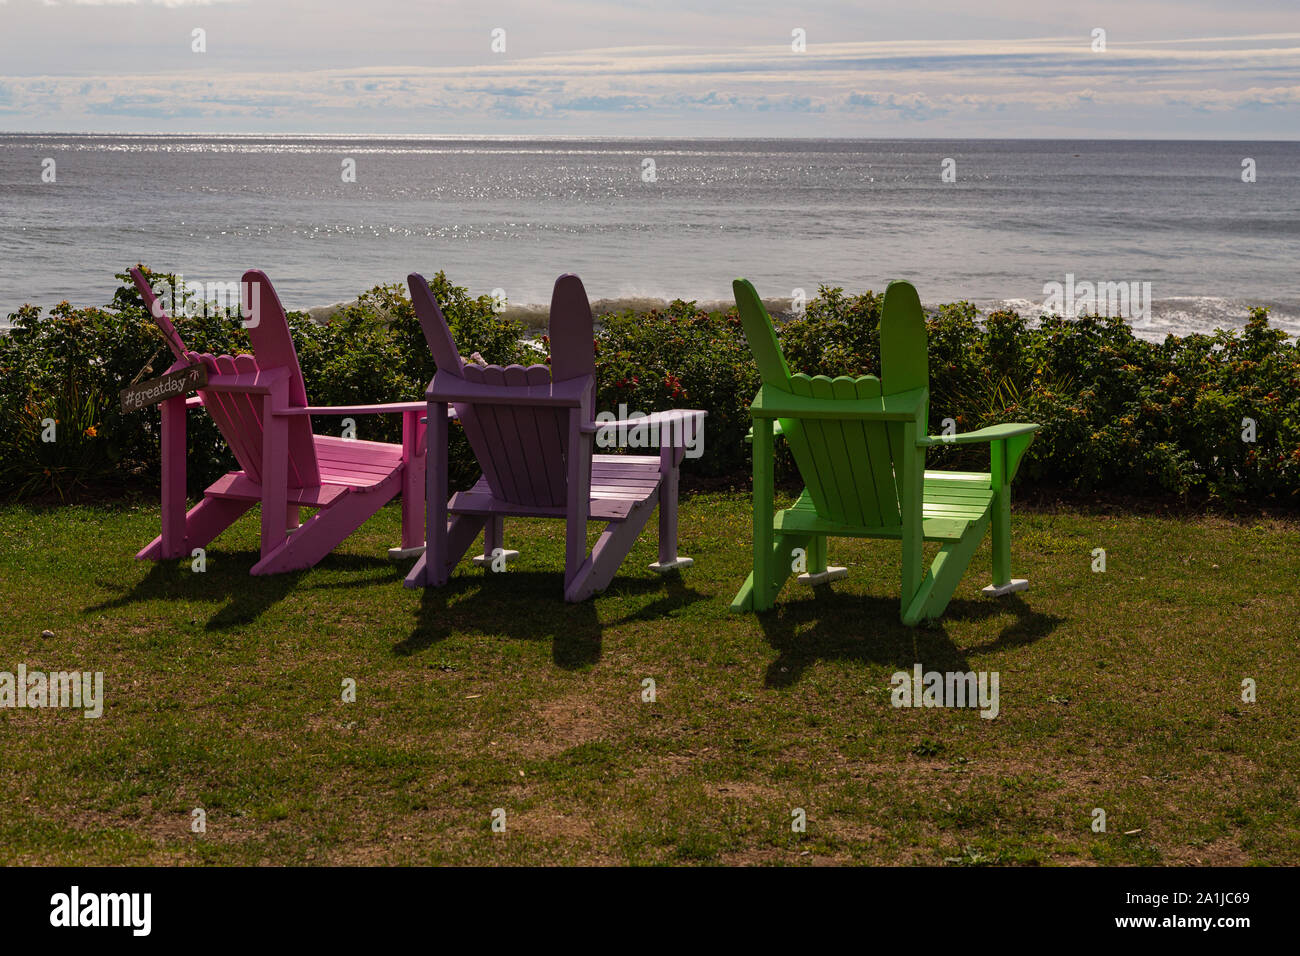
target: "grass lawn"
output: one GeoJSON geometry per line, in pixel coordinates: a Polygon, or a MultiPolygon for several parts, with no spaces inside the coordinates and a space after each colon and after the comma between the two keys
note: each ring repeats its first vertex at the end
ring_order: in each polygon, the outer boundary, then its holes
{"type": "Polygon", "coordinates": [[[67,710],[0,709],[0,863],[57,864],[206,863],[233,864],[869,863],[880,864],[1300,864],[1300,524],[1273,519],[1169,518],[1070,511],[1015,512],[1014,570],[1032,589],[997,602],[979,597],[990,567],[987,539],[939,625],[910,630],[898,623],[898,545],[832,540],[831,560],[851,567],[850,577],[818,592],[790,583],[772,613],[734,616],[727,605],[747,572],[749,501],[738,494],[699,494],[682,501],[682,550],[697,562],[679,577],[656,578],[654,520],[608,592],[578,607],[561,601],[562,524],[508,522],[506,544],[523,552],[504,574],[462,565],[446,589],[416,593],[400,586],[410,562],[390,563],[382,553],[398,539],[399,511],[391,505],[313,571],[254,579],[256,510],[212,545],[204,574],[184,562],[136,563],[132,555],[156,533],[156,507],[0,508],[0,670],[103,670],[107,704],[98,720],[67,710]],[[889,676],[920,662],[927,670],[999,672],[1000,715],[987,721],[975,710],[893,708],[889,676]],[[207,811],[207,833],[190,832],[193,808],[207,811]],[[1107,833],[1092,832],[1093,808],[1106,810],[1107,833]],[[1257,682],[1257,703],[1242,702],[1243,678],[1257,682]],[[1090,570],[1096,547],[1107,550],[1105,573],[1090,570]],[[806,811],[807,832],[791,832],[794,809],[806,811]],[[492,832],[493,809],[505,810],[506,832],[492,832]],[[346,678],[356,680],[356,702],[341,700],[346,678]],[[642,701],[644,679],[654,679],[658,699],[642,701]]]}

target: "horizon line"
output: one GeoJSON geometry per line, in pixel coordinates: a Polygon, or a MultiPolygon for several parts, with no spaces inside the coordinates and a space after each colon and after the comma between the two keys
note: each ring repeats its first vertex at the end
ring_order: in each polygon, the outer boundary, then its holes
{"type": "Polygon", "coordinates": [[[172,131],[0,130],[0,136],[49,136],[199,138],[238,137],[272,139],[303,138],[330,139],[399,139],[423,141],[494,141],[505,142],[527,140],[579,141],[628,141],[681,140],[726,142],[733,141],[776,141],[859,142],[949,140],[1000,142],[1005,141],[1041,142],[1117,142],[1300,143],[1300,134],[1290,138],[1268,138],[1181,136],[1176,135],[1149,137],[1117,136],[934,136],[772,136],[744,135],[716,136],[681,134],[627,135],[529,133],[496,134],[480,133],[416,133],[378,132],[356,133],[326,132],[234,132],[212,131],[178,132],[172,131]]]}

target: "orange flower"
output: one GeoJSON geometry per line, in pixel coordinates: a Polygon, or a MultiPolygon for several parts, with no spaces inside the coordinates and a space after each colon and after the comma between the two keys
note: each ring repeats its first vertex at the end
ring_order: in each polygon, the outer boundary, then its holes
{"type": "Polygon", "coordinates": [[[97,428],[93,425],[85,429],[84,435],[87,437],[93,438],[97,436],[97,428]]]}

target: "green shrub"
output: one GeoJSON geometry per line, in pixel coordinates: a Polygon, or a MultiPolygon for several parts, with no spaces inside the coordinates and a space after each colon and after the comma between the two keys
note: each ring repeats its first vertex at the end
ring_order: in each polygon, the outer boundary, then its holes
{"type": "MultiPolygon", "coordinates": [[[[158,485],[160,416],[157,407],[122,413],[117,393],[130,382],[163,374],[173,359],[127,274],[120,274],[121,284],[108,308],[74,309],[64,301],[44,316],[30,305],[11,315],[12,333],[0,336],[0,413],[11,426],[0,430],[0,494],[17,497],[48,493],[64,496],[88,489],[154,488],[158,485]],[[41,421],[56,419],[56,442],[42,442],[41,421]]],[[[321,406],[421,400],[435,368],[410,302],[394,285],[372,289],[326,324],[315,323],[304,313],[288,314],[310,401],[321,406]]],[[[461,347],[499,362],[515,362],[535,354],[520,342],[522,326],[495,317],[490,296],[473,298],[439,273],[430,281],[461,347]]],[[[211,303],[193,315],[173,315],[179,334],[193,351],[222,355],[252,350],[236,309],[224,310],[211,303]]],[[[211,417],[191,412],[187,419],[187,478],[191,495],[237,465],[211,417]]],[[[401,416],[356,416],[358,438],[400,441],[401,416]]],[[[453,433],[452,480],[465,481],[475,473],[467,445],[458,431],[453,433]]],[[[319,418],[319,429],[338,428],[338,418],[319,418]]],[[[176,279],[144,270],[153,280],[176,279]]]]}
{"type": "MultiPolygon", "coordinates": [[[[950,418],[961,432],[1007,421],[1036,421],[1043,425],[1022,466],[1020,485],[1045,484],[1086,494],[1096,490],[1300,504],[1300,345],[1269,325],[1266,309],[1254,309],[1245,330],[1145,342],[1118,317],[1046,318],[1034,329],[1013,311],[997,311],[983,318],[968,301],[944,305],[929,319],[932,435],[950,418]],[[1254,420],[1255,441],[1243,441],[1243,419],[1254,420]]],[[[136,377],[160,375],[171,360],[134,289],[123,275],[123,284],[107,309],[74,309],[62,302],[46,316],[30,305],[11,316],[15,330],[0,339],[0,413],[11,426],[0,431],[0,494],[68,493],[109,484],[157,485],[158,411],[120,412],[116,393],[136,377]],[[59,442],[41,443],[41,421],[59,422],[59,442]]],[[[596,335],[597,411],[649,412],[675,406],[708,410],[703,456],[687,465],[688,475],[744,482],[749,468],[748,407],[760,382],[735,312],[701,312],[693,302],[675,301],[662,310],[610,314],[596,335]]],[[[312,402],[323,406],[419,399],[435,369],[410,301],[398,286],[378,286],[322,326],[295,312],[289,319],[312,402]]],[[[792,370],[817,374],[879,374],[880,295],[822,287],[801,316],[781,324],[777,333],[792,370]]],[[[500,364],[549,361],[549,341],[542,338],[541,353],[521,340],[522,326],[496,318],[489,296],[472,297],[439,274],[431,282],[461,350],[500,364]]],[[[193,413],[189,418],[191,492],[195,493],[234,463],[210,418],[193,413]]],[[[230,354],[250,348],[237,316],[207,312],[178,322],[183,338],[196,350],[230,354]]],[[[937,448],[929,458],[934,467],[987,468],[987,449],[977,445],[937,448]]],[[[358,437],[395,441],[401,436],[398,416],[358,416],[358,437]]],[[[460,430],[452,429],[451,474],[458,487],[478,473],[460,430]]],[[[782,476],[794,476],[789,456],[777,460],[782,476]]],[[[319,419],[317,428],[337,427],[335,420],[319,419]]]]}
{"type": "MultiPolygon", "coordinates": [[[[156,485],[159,424],[157,409],[128,414],[121,412],[117,393],[134,380],[162,374],[173,360],[142,305],[124,309],[75,309],[63,301],[44,316],[31,305],[10,316],[13,327],[8,335],[0,336],[0,413],[9,426],[0,431],[0,491],[13,495],[53,492],[64,495],[90,485],[156,485]],[[56,419],[55,442],[42,442],[41,418],[56,419]]],[[[210,480],[219,474],[227,452],[215,425],[206,416],[190,415],[190,474],[210,480]]],[[[220,353],[235,351],[244,332],[238,324],[212,317],[186,322],[184,334],[192,348],[220,353]]]]}
{"type": "Polygon", "coordinates": [[[750,426],[748,407],[759,385],[757,369],[752,360],[736,313],[700,312],[694,304],[677,300],[664,309],[643,314],[629,311],[605,316],[596,341],[597,394],[595,410],[618,413],[624,404],[628,413],[646,413],[671,408],[706,409],[703,455],[688,465],[691,475],[712,477],[742,474],[748,467],[748,448],[743,439],[750,426]]]}

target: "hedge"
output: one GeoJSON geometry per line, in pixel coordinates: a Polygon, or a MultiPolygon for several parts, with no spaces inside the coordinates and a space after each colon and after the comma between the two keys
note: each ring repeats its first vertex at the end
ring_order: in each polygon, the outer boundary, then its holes
{"type": "MultiPolygon", "coordinates": [[[[1290,504],[1300,503],[1300,345],[1269,325],[1267,309],[1253,309],[1244,329],[1144,342],[1119,317],[1046,318],[1033,328],[1013,310],[981,314],[965,301],[942,306],[929,318],[932,434],[951,426],[962,432],[1004,421],[1035,421],[1044,425],[1021,468],[1020,488],[1040,484],[1087,494],[1095,491],[1290,504]]],[[[24,307],[9,317],[14,328],[0,342],[0,479],[0,496],[30,497],[157,487],[159,414],[152,409],[126,414],[119,408],[117,392],[133,379],[161,374],[171,359],[127,275],[106,308],[24,307]],[[57,422],[55,442],[41,440],[47,419],[57,422]]],[[[690,477],[744,481],[748,472],[747,409],[759,382],[735,311],[707,312],[677,300],[662,310],[609,314],[597,332],[598,410],[648,412],[673,406],[708,409],[703,455],[686,466],[690,477]]],[[[297,312],[289,317],[310,397],[314,404],[352,404],[416,399],[435,371],[410,302],[398,286],[377,286],[322,325],[297,312]]],[[[878,326],[882,295],[822,287],[803,315],[780,324],[779,337],[792,370],[831,375],[879,373],[878,326]]],[[[499,319],[488,296],[473,297],[438,273],[432,283],[462,351],[496,363],[549,361],[549,341],[525,342],[521,325],[499,319]]],[[[178,329],[192,349],[220,354],[250,349],[237,315],[209,307],[198,316],[178,318],[178,329]]],[[[193,494],[234,464],[210,419],[191,413],[189,475],[193,494]]],[[[938,467],[986,467],[977,445],[937,449],[929,459],[938,467]]],[[[398,416],[357,418],[357,438],[399,440],[398,416]]],[[[454,433],[452,481],[463,487],[477,472],[462,435],[454,433]]]]}

